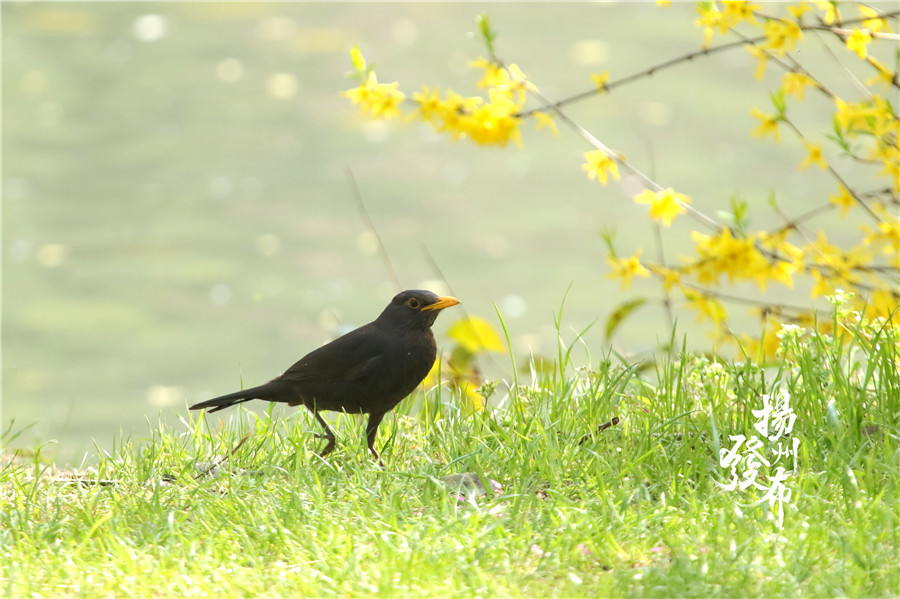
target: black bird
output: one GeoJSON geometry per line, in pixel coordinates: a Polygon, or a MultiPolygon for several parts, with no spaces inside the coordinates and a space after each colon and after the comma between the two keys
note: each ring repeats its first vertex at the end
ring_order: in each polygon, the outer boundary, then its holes
{"type": "Polygon", "coordinates": [[[193,404],[190,409],[211,408],[210,413],[253,399],[286,403],[291,406],[303,405],[310,410],[325,431],[324,437],[329,442],[319,456],[325,456],[335,448],[335,435],[320,415],[321,410],[370,414],[366,431],[368,448],[381,464],[380,458],[374,446],[377,429],[384,416],[419,385],[433,366],[436,356],[436,344],[431,328],[441,310],[460,303],[456,298],[438,295],[426,290],[407,290],[398,294],[375,320],[338,338],[303,357],[280,376],[262,385],[193,404]]]}

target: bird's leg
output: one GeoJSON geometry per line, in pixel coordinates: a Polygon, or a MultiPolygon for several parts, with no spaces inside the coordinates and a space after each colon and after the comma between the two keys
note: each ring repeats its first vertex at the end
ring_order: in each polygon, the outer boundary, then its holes
{"type": "Polygon", "coordinates": [[[323,450],[317,455],[323,457],[330,453],[334,449],[336,441],[334,433],[317,411],[312,411],[316,419],[325,430],[325,435],[315,435],[320,438],[324,438],[328,440],[328,442],[323,450]]]}
{"type": "Polygon", "coordinates": [[[367,427],[367,442],[368,448],[379,464],[383,468],[384,464],[374,446],[377,430],[385,414],[384,412],[379,413],[375,412],[369,414],[369,416],[367,427]]]}

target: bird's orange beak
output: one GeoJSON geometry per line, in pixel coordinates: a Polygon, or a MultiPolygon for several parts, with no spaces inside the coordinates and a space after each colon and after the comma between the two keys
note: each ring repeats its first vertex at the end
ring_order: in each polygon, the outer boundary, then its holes
{"type": "Polygon", "coordinates": [[[421,311],[433,311],[440,310],[462,303],[457,299],[450,296],[440,296],[434,303],[425,306],[421,308],[421,311]]]}

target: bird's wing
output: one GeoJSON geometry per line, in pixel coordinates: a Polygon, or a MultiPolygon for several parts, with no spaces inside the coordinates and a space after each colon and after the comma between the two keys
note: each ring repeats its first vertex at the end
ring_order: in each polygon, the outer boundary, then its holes
{"type": "Polygon", "coordinates": [[[355,380],[378,368],[382,360],[384,344],[381,333],[374,327],[365,325],[309,353],[289,368],[279,379],[295,381],[334,380],[355,380]]]}

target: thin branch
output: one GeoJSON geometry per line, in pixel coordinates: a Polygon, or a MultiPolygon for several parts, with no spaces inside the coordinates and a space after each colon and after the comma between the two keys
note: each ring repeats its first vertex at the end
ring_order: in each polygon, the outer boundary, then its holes
{"type": "MultiPolygon", "coordinates": [[[[557,109],[595,95],[655,74],[684,62],[688,62],[700,57],[704,57],[737,47],[742,47],[748,44],[755,45],[767,40],[765,35],[752,38],[747,38],[742,35],[742,41],[731,42],[691,52],[655,65],[617,80],[607,83],[601,88],[596,88],[576,94],[556,102],[546,101],[545,105],[519,113],[514,116],[523,117],[529,116],[536,112],[545,112],[549,110],[557,109]]],[[[798,25],[802,31],[811,30],[832,30],[827,26],[820,24],[798,25]]],[[[890,19],[900,15],[900,11],[892,11],[873,18],[890,19]]],[[[874,17],[860,17],[852,20],[843,21],[843,25],[869,20],[874,17]]],[[[774,18],[761,15],[762,18],[770,19],[774,18]]],[[[895,74],[895,86],[897,78],[895,74]]]]}
{"type": "MultiPolygon", "coordinates": [[[[822,26],[813,27],[809,29],[816,29],[831,32],[843,36],[852,35],[855,30],[851,30],[827,26],[826,24],[822,26]]],[[[868,30],[869,35],[874,39],[884,39],[894,41],[900,41],[900,35],[892,33],[885,33],[868,30]]]]}
{"type": "MultiPolygon", "coordinates": [[[[600,88],[595,88],[585,91],[555,102],[551,102],[542,97],[545,102],[543,106],[516,114],[517,117],[526,117],[531,115],[535,112],[545,112],[549,110],[557,110],[565,106],[624,85],[643,78],[651,76],[658,72],[672,67],[684,62],[688,62],[696,58],[707,56],[739,46],[743,46],[746,42],[732,42],[726,44],[690,52],[611,82],[607,82],[600,88]]],[[[757,41],[762,41],[766,37],[762,37],[757,41]]]]}
{"type": "MultiPolygon", "coordinates": [[[[641,180],[645,187],[658,192],[663,190],[662,186],[629,163],[617,152],[608,147],[583,127],[568,117],[557,104],[553,103],[534,86],[530,86],[529,91],[546,103],[553,112],[567,125],[574,130],[594,147],[604,152],[613,159],[627,171],[641,180]]],[[[725,226],[686,203],[676,200],[681,207],[685,209],[686,213],[702,224],[715,230],[721,230],[725,226]]],[[[498,58],[492,57],[499,64],[503,64],[498,58]]]]}
{"type": "Polygon", "coordinates": [[[736,296],[712,290],[702,286],[687,282],[683,282],[681,285],[698,292],[702,295],[732,302],[757,307],[804,313],[808,312],[809,308],[774,302],[767,302],[762,304],[757,300],[741,296],[736,296]]]}
{"type": "Polygon", "coordinates": [[[395,285],[398,291],[403,289],[399,278],[393,267],[381,238],[366,208],[354,176],[350,167],[346,167],[346,172],[348,180],[351,187],[352,194],[358,209],[363,217],[369,230],[374,236],[377,242],[379,254],[384,265],[395,285]]]}
{"type": "MultiPolygon", "coordinates": [[[[434,258],[427,246],[423,243],[422,249],[431,269],[447,288],[451,295],[457,295],[434,258]]],[[[484,357],[502,372],[507,373],[506,364],[498,361],[491,352],[485,352],[484,357]]],[[[469,330],[476,338],[481,345],[485,345],[474,327],[469,330]]],[[[462,311],[464,319],[468,320],[470,316],[462,303],[458,308],[462,311]]]]}
{"type": "MultiPolygon", "coordinates": [[[[863,200],[834,168],[826,162],[827,170],[831,175],[853,198],[857,203],[860,206],[877,222],[881,220],[868,204],[863,200]]],[[[803,142],[807,142],[807,139],[795,124],[785,117],[783,120],[803,142]]]]}
{"type": "MultiPolygon", "coordinates": [[[[662,232],[662,228],[657,222],[653,222],[653,227],[657,257],[657,261],[661,264],[665,263],[665,253],[662,232]]],[[[672,294],[670,290],[663,288],[663,306],[669,328],[672,329],[675,324],[675,320],[673,312],[672,294]]],[[[652,139],[648,139],[649,156],[650,170],[654,178],[656,177],[655,158],[653,149],[652,139]]]]}

